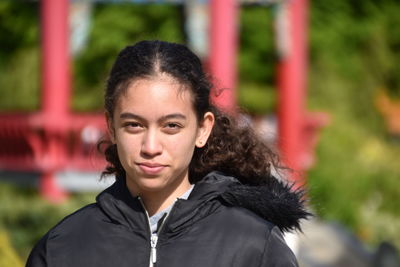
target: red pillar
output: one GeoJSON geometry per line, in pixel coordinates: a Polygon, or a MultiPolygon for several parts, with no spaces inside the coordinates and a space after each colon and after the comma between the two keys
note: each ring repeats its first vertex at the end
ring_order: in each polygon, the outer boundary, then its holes
{"type": "Polygon", "coordinates": [[[44,115],[57,119],[58,124],[64,124],[68,117],[70,94],[70,72],[69,49],[69,33],[68,16],[69,0],[42,0],[41,10],[42,24],[42,111],[44,115]]]}
{"type": "Polygon", "coordinates": [[[211,99],[215,105],[224,110],[231,113],[234,113],[236,108],[236,91],[235,93],[237,79],[236,74],[237,36],[237,1],[233,0],[211,0],[210,7],[211,19],[210,28],[210,56],[209,54],[210,70],[214,80],[214,91],[212,94],[211,99]]]}
{"type": "Polygon", "coordinates": [[[282,55],[281,61],[278,68],[279,105],[278,118],[279,146],[284,159],[289,167],[296,171],[290,178],[294,181],[300,184],[304,183],[301,173],[297,173],[297,171],[302,171],[300,162],[301,144],[302,140],[301,135],[305,117],[305,104],[307,65],[307,0],[297,0],[286,2],[285,22],[286,28],[281,30],[287,30],[286,35],[287,38],[283,38],[287,43],[284,45],[286,49],[282,55]]]}
{"type": "Polygon", "coordinates": [[[41,0],[41,27],[42,49],[41,53],[42,63],[42,104],[41,112],[46,140],[47,148],[46,150],[44,172],[40,181],[40,190],[42,195],[47,199],[53,202],[59,202],[65,199],[65,193],[56,185],[54,177],[54,172],[61,167],[65,159],[65,141],[64,143],[65,130],[68,126],[69,122],[70,76],[69,47],[69,27],[68,22],[69,0],[41,0]]]}

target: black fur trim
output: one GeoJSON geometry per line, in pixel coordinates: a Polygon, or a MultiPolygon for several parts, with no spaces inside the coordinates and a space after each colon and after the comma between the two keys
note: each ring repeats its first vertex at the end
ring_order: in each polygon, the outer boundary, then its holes
{"type": "Polygon", "coordinates": [[[220,196],[227,205],[243,207],[255,213],[261,217],[279,227],[281,231],[301,230],[300,223],[300,219],[306,219],[312,215],[305,209],[304,190],[301,189],[293,190],[293,185],[286,184],[274,178],[265,185],[253,186],[237,184],[234,184],[220,196]]]}

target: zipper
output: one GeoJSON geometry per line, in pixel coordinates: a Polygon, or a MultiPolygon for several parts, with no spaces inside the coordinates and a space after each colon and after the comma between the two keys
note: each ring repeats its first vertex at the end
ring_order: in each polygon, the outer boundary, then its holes
{"type": "Polygon", "coordinates": [[[156,264],[157,258],[157,251],[156,246],[158,241],[158,237],[157,234],[151,234],[151,239],[150,241],[151,245],[150,262],[150,266],[154,266],[156,264]]]}
{"type": "Polygon", "coordinates": [[[140,202],[145,212],[148,225],[148,227],[150,234],[150,248],[151,246],[150,255],[150,262],[149,267],[153,267],[156,265],[157,259],[157,252],[158,234],[162,232],[161,231],[168,217],[175,205],[176,201],[173,204],[170,210],[164,218],[156,233],[152,233],[151,231],[150,218],[142,200],[139,196],[138,199],[140,202]]]}

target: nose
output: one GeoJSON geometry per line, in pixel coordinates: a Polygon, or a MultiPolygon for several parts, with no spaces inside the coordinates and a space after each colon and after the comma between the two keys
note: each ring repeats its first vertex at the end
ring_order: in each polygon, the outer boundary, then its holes
{"type": "Polygon", "coordinates": [[[157,132],[152,130],[148,130],[146,134],[143,137],[141,150],[142,156],[147,157],[153,157],[158,155],[162,153],[162,149],[161,140],[159,140],[159,135],[158,137],[157,132]]]}

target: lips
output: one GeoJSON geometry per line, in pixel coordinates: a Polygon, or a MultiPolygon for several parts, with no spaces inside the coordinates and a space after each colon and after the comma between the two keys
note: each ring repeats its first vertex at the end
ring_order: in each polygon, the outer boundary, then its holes
{"type": "Polygon", "coordinates": [[[166,166],[166,165],[161,164],[157,163],[143,162],[141,163],[137,163],[137,164],[143,173],[150,175],[155,175],[161,172],[166,166]]]}

